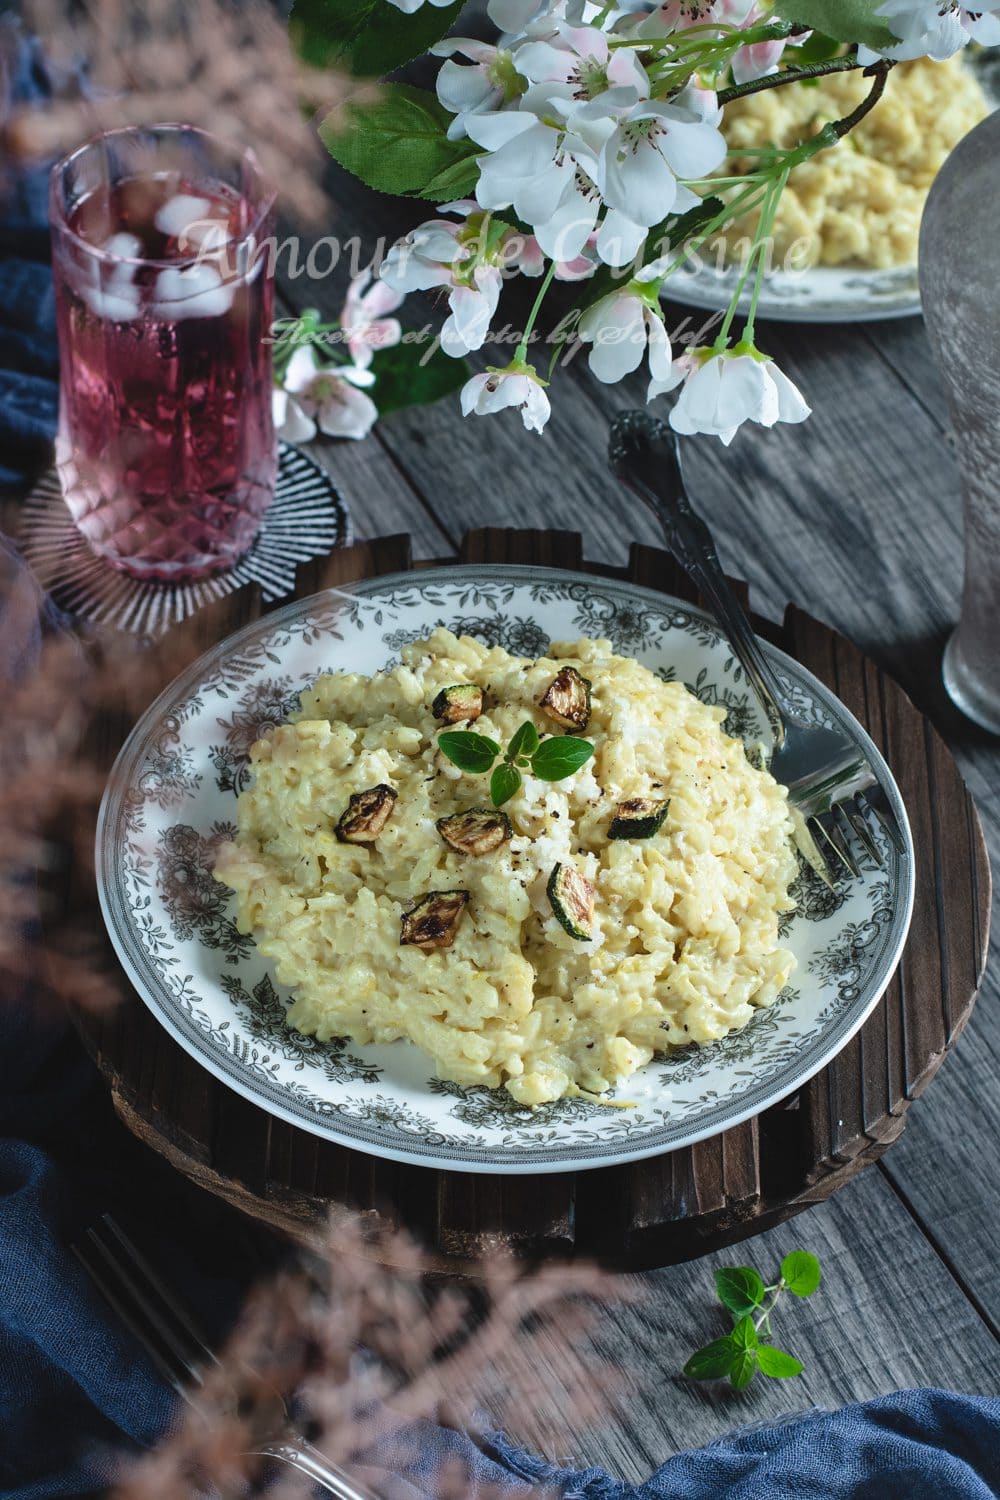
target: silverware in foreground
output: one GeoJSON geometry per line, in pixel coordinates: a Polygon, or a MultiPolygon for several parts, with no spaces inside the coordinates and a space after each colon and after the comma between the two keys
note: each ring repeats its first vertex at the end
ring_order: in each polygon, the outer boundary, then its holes
{"type": "MultiPolygon", "coordinates": [[[[206,1372],[220,1363],[205,1343],[187,1311],[109,1214],[105,1214],[71,1248],[87,1273],[117,1315],[146,1350],[153,1364],[180,1396],[194,1406],[206,1372]]],[[[260,1417],[270,1436],[247,1453],[286,1464],[339,1500],[378,1500],[374,1493],[335,1465],[295,1431],[283,1401],[275,1391],[272,1404],[260,1417]]]]}
{"type": "Polygon", "coordinates": [[[885,862],[868,817],[873,814],[902,853],[906,845],[892,808],[863,751],[841,730],[806,723],[797,715],[725,577],[709,529],[690,505],[683,477],[677,436],[661,421],[642,410],[622,412],[612,424],[608,453],[610,467],[617,477],[650,508],[662,528],[669,549],[700,592],[724,632],[768,720],[774,740],[767,769],[788,789],[790,803],[801,817],[826,876],[832,883],[845,872],[857,879],[865,856],[880,868],[885,862]]]}

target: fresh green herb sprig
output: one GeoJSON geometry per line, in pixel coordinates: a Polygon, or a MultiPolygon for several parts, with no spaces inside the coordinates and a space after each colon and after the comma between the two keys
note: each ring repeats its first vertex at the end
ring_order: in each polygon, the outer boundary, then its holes
{"type": "Polygon", "coordinates": [[[802,1372],[803,1365],[797,1358],[771,1344],[771,1315],[781,1295],[786,1291],[799,1298],[811,1296],[821,1284],[821,1270],[818,1258],[809,1252],[798,1250],[787,1255],[782,1262],[778,1282],[767,1286],[758,1272],[750,1267],[723,1268],[715,1272],[716,1289],[720,1299],[735,1321],[729,1334],[696,1351],[684,1366],[683,1375],[696,1380],[720,1379],[728,1377],[733,1388],[742,1392],[758,1371],[767,1377],[781,1379],[794,1377],[802,1372]]]}
{"type": "Polygon", "coordinates": [[[511,738],[505,752],[494,739],[468,731],[446,731],[439,736],[438,744],[443,754],[462,770],[472,774],[484,774],[492,769],[490,792],[492,804],[498,808],[512,798],[522,785],[523,771],[529,771],[541,780],[555,782],[573,774],[593,755],[595,746],[590,742],[575,736],[561,735],[541,740],[533,723],[529,720],[524,722],[511,738]],[[494,764],[501,755],[500,764],[494,764]]]}

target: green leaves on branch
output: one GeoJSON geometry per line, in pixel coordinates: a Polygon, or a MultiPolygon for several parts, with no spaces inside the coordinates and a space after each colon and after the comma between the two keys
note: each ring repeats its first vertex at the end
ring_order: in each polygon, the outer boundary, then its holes
{"type": "Polygon", "coordinates": [[[702,1380],[728,1378],[734,1390],[742,1391],[758,1372],[772,1379],[789,1379],[801,1373],[804,1366],[797,1358],[769,1342],[771,1314],[781,1294],[786,1291],[804,1298],[815,1292],[822,1280],[819,1260],[809,1252],[795,1250],[783,1259],[778,1282],[767,1287],[758,1272],[750,1267],[723,1268],[715,1272],[716,1293],[735,1321],[731,1332],[695,1352],[685,1364],[683,1372],[689,1379],[702,1380]]]}
{"type": "Polygon", "coordinates": [[[438,745],[444,755],[461,769],[472,774],[484,774],[493,767],[490,788],[492,804],[498,807],[509,801],[521,787],[524,771],[529,771],[541,780],[553,782],[561,780],[577,771],[594,754],[594,745],[584,739],[567,735],[541,740],[531,720],[524,722],[512,737],[500,764],[493,766],[502,749],[493,739],[468,731],[446,731],[439,736],[438,745]]]}
{"type": "Polygon", "coordinates": [[[442,7],[426,6],[407,16],[386,0],[295,0],[289,22],[290,39],[305,62],[318,67],[338,66],[360,77],[382,77],[424,53],[450,30],[462,8],[463,0],[442,7]]]}
{"type": "Polygon", "coordinates": [[[404,334],[404,342],[375,352],[370,367],[377,380],[372,394],[381,415],[410,406],[431,404],[461,387],[469,377],[470,371],[466,360],[445,355],[440,348],[422,339],[408,343],[404,334]]]}
{"type": "Polygon", "coordinates": [[[880,50],[898,44],[899,40],[875,12],[884,0],[777,0],[773,12],[776,17],[802,24],[842,43],[861,43],[873,49],[880,50]]]}
{"type": "Polygon", "coordinates": [[[446,133],[452,118],[432,93],[402,84],[383,85],[374,99],[346,101],[328,114],[318,129],[321,138],[334,159],[368,186],[393,195],[417,195],[446,200],[467,181],[475,182],[475,156],[480,150],[470,140],[448,141],[446,133]]]}

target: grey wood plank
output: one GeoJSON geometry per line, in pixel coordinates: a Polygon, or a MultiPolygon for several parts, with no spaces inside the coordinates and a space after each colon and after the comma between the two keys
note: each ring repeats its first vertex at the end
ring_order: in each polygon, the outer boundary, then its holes
{"type": "MultiPolygon", "coordinates": [[[[981,1142],[995,1138],[1000,1106],[1000,1024],[995,1007],[984,1004],[941,1076],[915,1108],[908,1133],[886,1158],[882,1174],[868,1173],[836,1199],[734,1253],[644,1277],[651,1298],[643,1313],[615,1315],[608,1333],[640,1366],[642,1395],[604,1434],[576,1434],[571,1451],[634,1478],[674,1450],[714,1437],[741,1420],[760,1420],[815,1403],[834,1405],[909,1384],[933,1383],[994,1391],[998,1380],[998,1343],[963,1288],[976,1289],[997,1262],[1000,1202],[982,1182],[981,1142]],[[745,1407],[677,1382],[673,1371],[705,1334],[713,1264],[775,1255],[797,1244],[827,1252],[828,1283],[822,1302],[805,1306],[788,1341],[808,1357],[811,1374],[802,1382],[762,1386],[745,1407]],[[926,1340],[928,1305],[950,1331],[948,1341],[926,1340]]],[[[948,730],[986,815],[994,852],[1000,844],[996,746],[948,714],[938,682],[939,649],[957,613],[961,574],[961,512],[957,473],[922,330],[916,323],[888,329],[761,327],[760,341],[804,388],[816,412],[803,427],[741,433],[729,451],[709,439],[688,442],[691,488],[720,539],[727,567],[750,580],[757,607],[777,619],[789,597],[853,638],[884,662],[948,730]]],[[[617,408],[645,403],[645,377],[637,376],[612,389],[598,384],[580,359],[552,389],[554,416],[543,440],[524,434],[516,417],[462,420],[455,400],[389,417],[378,430],[403,495],[415,490],[447,535],[477,523],[577,527],[589,556],[623,561],[627,541],[658,539],[643,510],[609,484],[603,464],[607,419],[617,408]]],[[[341,232],[363,223],[367,241],[399,233],[426,212],[337,185],[341,232]]],[[[336,309],[343,288],[336,281],[288,291],[295,301],[336,309]]],[[[670,307],[667,326],[676,328],[688,314],[670,307]]],[[[411,316],[423,321],[423,299],[410,299],[411,316]]],[[[356,445],[360,472],[371,444],[356,445]]],[[[552,1451],[566,1451],[571,1422],[552,1451]]]]}
{"type": "Polygon", "coordinates": [[[627,1279],[641,1294],[637,1305],[618,1309],[602,1330],[601,1343],[613,1364],[632,1368],[637,1378],[634,1391],[600,1427],[581,1426],[561,1394],[558,1369],[546,1368],[546,1448],[551,1457],[569,1455],[574,1462],[602,1464],[618,1477],[635,1482],[678,1451],[708,1442],[738,1426],[775,1420],[816,1407],[836,1407],[928,1382],[970,1392],[1000,1393],[1000,1346],[882,1177],[874,1171],[860,1176],[833,1200],[733,1250],[714,1253],[697,1262],[627,1279]],[[720,1265],[753,1264],[770,1278],[785,1253],[798,1247],[820,1255],[825,1281],[810,1301],[784,1300],[775,1317],[775,1342],[800,1356],[807,1369],[796,1381],[779,1382],[757,1378],[742,1398],[722,1384],[689,1382],[678,1374],[689,1352],[726,1330],[726,1319],[714,1297],[713,1272],[720,1265]]]}

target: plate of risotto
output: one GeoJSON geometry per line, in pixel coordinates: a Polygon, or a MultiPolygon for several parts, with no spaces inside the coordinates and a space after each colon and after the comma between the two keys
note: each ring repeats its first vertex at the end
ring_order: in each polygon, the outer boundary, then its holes
{"type": "MultiPolygon", "coordinates": [[[[716,625],[696,608],[626,582],[530,567],[454,566],[383,578],[296,602],[235,634],[185,671],[147,711],[122,749],[104,796],[97,836],[98,883],[105,920],[121,962],[144,1001],[178,1042],[221,1080],[274,1115],[353,1148],[394,1159],[464,1171],[526,1173],[589,1168],[665,1152],[726,1129],[786,1096],[843,1048],[879,999],[900,956],[913,902],[913,852],[885,842],[885,866],[832,890],[800,855],[785,791],[768,773],[768,726],[716,625]]],[[[793,660],[766,646],[802,714],[845,727],[864,747],[904,830],[907,818],[890,772],[859,725],[830,692],[793,660]]]]}
{"type": "MultiPolygon", "coordinates": [[[[970,65],[957,56],[941,64],[925,58],[897,65],[890,73],[882,100],[846,138],[793,170],[780,202],[774,229],[774,249],[757,308],[759,317],[789,321],[848,322],[910,316],[920,313],[917,256],[920,219],[930,186],[951,150],[994,106],[997,79],[989,71],[994,62],[986,51],[970,65]]],[[[740,150],[792,146],[853,109],[869,90],[869,81],[856,72],[844,72],[799,85],[764,91],[729,103],[721,127],[738,164],[740,150]]],[[[667,297],[690,306],[715,310],[725,305],[734,290],[756,227],[756,214],[737,219],[669,279],[667,297]]]]}

